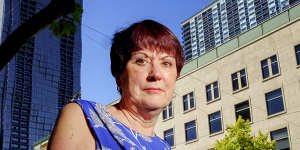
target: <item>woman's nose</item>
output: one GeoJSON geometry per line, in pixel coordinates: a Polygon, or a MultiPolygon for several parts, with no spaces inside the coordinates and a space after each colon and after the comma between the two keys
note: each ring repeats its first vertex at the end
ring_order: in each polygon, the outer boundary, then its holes
{"type": "Polygon", "coordinates": [[[148,74],[147,79],[149,81],[156,81],[161,80],[162,76],[161,68],[160,68],[158,64],[152,64],[148,74]]]}

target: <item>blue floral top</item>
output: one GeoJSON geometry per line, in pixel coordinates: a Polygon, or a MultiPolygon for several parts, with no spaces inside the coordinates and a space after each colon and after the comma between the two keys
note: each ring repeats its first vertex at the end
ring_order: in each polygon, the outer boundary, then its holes
{"type": "Polygon", "coordinates": [[[171,150],[170,146],[163,140],[157,136],[149,136],[143,135],[129,128],[125,125],[116,119],[110,114],[106,111],[105,106],[94,102],[83,100],[75,100],[74,102],[78,103],[81,107],[84,113],[90,127],[94,135],[96,142],[96,149],[107,150],[171,150]]]}

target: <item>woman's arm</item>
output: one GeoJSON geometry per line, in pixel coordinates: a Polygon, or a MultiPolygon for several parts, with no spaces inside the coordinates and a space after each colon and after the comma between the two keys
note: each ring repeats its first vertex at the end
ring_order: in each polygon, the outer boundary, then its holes
{"type": "Polygon", "coordinates": [[[95,150],[96,146],[95,144],[95,140],[86,120],[83,112],[81,108],[78,104],[74,103],[68,103],[63,109],[57,121],[49,141],[48,148],[50,150],[83,150],[81,149],[88,150],[95,150]]]}

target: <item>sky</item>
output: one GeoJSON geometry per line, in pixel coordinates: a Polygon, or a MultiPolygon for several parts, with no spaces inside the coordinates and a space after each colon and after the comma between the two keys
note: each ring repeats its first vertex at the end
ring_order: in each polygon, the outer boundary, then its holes
{"type": "Polygon", "coordinates": [[[82,19],[82,53],[81,76],[81,89],[82,99],[84,99],[98,102],[106,105],[120,97],[116,85],[115,80],[111,74],[110,69],[110,55],[111,40],[115,32],[117,32],[127,27],[133,23],[147,19],[155,20],[168,27],[177,37],[182,42],[181,29],[181,23],[197,13],[211,2],[211,0],[106,0],[108,1],[100,0],[83,0],[83,7],[84,11],[82,19]]]}

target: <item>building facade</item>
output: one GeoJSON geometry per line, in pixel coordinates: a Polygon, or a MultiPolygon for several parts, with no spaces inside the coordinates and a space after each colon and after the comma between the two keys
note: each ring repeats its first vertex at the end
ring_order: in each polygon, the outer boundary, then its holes
{"type": "MultiPolygon", "coordinates": [[[[32,149],[35,142],[46,136],[50,135],[59,111],[72,97],[76,93],[80,92],[80,75],[81,55],[82,51],[81,46],[81,30],[79,26],[77,32],[68,36],[64,36],[60,38],[55,37],[48,28],[43,30],[21,48],[10,62],[0,71],[0,98],[1,106],[0,145],[0,149],[6,150],[11,149],[32,149]]],[[[1,32],[2,36],[1,41],[2,41],[21,24],[25,22],[32,16],[48,5],[51,0],[1,0],[3,7],[2,31],[1,32]]],[[[82,0],[75,1],[82,3],[82,0]]]]}
{"type": "Polygon", "coordinates": [[[219,46],[223,43],[229,40],[246,31],[255,27],[259,24],[270,18],[271,18],[284,11],[298,2],[300,0],[216,0],[199,12],[185,21],[181,23],[182,29],[183,43],[185,60],[188,61],[198,56],[203,54],[213,48],[219,46]]]}
{"type": "Polygon", "coordinates": [[[155,130],[157,134],[168,142],[174,149],[179,150],[185,149],[194,150],[208,150],[213,149],[216,141],[223,138],[225,135],[226,126],[234,124],[238,116],[241,115],[243,119],[249,119],[253,137],[258,135],[258,131],[269,134],[269,140],[276,140],[276,150],[300,149],[300,133],[299,129],[300,125],[300,100],[299,102],[300,93],[300,4],[298,3],[277,15],[257,25],[251,29],[242,33],[238,36],[231,39],[221,45],[190,61],[184,65],[180,76],[176,83],[175,93],[172,102],[164,110],[158,120],[155,130]]]}

